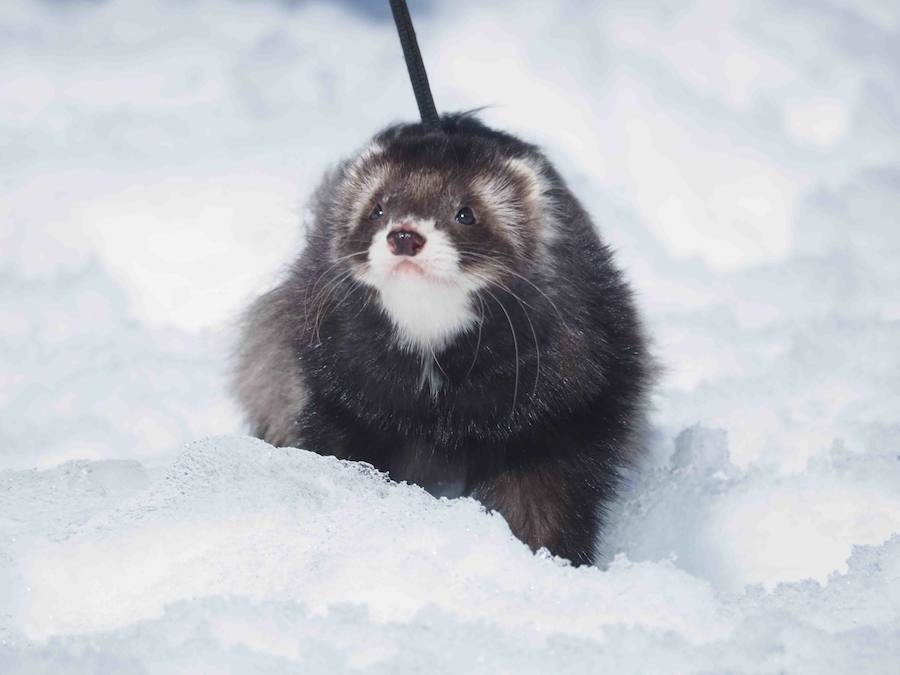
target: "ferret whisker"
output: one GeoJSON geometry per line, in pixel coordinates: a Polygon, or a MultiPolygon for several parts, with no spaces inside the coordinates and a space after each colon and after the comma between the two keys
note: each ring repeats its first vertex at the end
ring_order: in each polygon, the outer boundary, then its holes
{"type": "MultiPolygon", "coordinates": [[[[305,325],[308,329],[309,323],[309,307],[318,307],[318,296],[315,295],[320,282],[332,269],[346,260],[365,253],[364,250],[344,256],[342,256],[336,260],[317,276],[314,282],[307,284],[304,294],[304,319],[305,325]],[[310,300],[311,295],[315,297],[311,303],[310,300]]],[[[347,271],[342,269],[337,271],[337,275],[347,271]]],[[[326,288],[333,278],[325,284],[326,288]]]]}
{"type": "Polygon", "coordinates": [[[521,263],[522,260],[499,251],[492,250],[487,253],[481,253],[463,249],[460,254],[483,260],[489,261],[498,267],[502,272],[510,274],[527,283],[545,298],[557,313],[558,317],[562,319],[563,317],[557,306],[551,297],[542,288],[527,277],[518,272],[505,262],[517,263],[521,263]]]}
{"type": "MultiPolygon", "coordinates": [[[[326,315],[331,310],[340,307],[357,287],[362,284],[353,278],[349,287],[339,301],[333,304],[327,301],[324,305],[318,322],[316,326],[316,333],[317,339],[321,343],[319,335],[319,331],[326,315]]],[[[334,287],[329,299],[334,297],[336,291],[346,280],[349,275],[345,275],[334,287]]]]}
{"type": "Polygon", "coordinates": [[[435,364],[446,379],[448,377],[446,372],[441,365],[434,351],[433,347],[429,346],[429,349],[431,353],[432,358],[435,364]]]}
{"type": "Polygon", "coordinates": [[[496,281],[475,273],[474,275],[482,279],[487,283],[492,284],[500,288],[513,297],[520,305],[531,330],[535,347],[535,365],[536,371],[535,376],[535,380],[532,393],[532,398],[536,395],[540,376],[540,349],[536,331],[526,307],[527,303],[524,302],[519,296],[506,286],[496,281]]]}
{"type": "Polygon", "coordinates": [[[331,271],[336,266],[357,256],[366,254],[368,249],[364,249],[337,258],[320,274],[311,285],[307,285],[306,296],[304,299],[305,306],[308,302],[310,294],[315,292],[321,279],[331,271]]]}
{"type": "Polygon", "coordinates": [[[519,378],[519,355],[518,342],[515,331],[514,325],[508,312],[502,302],[490,291],[486,287],[481,290],[488,294],[497,302],[507,319],[510,328],[513,341],[514,350],[515,368],[513,399],[510,415],[511,417],[515,412],[517,401],[519,378]]]}
{"type": "Polygon", "coordinates": [[[485,318],[485,308],[484,301],[480,294],[475,293],[478,299],[481,307],[481,313],[479,321],[478,334],[472,362],[470,365],[463,378],[465,381],[471,373],[477,360],[481,343],[483,326],[485,318]]]}
{"type": "Polygon", "coordinates": [[[366,293],[362,302],[360,308],[352,318],[355,320],[368,306],[370,298],[370,293],[366,293]]]}
{"type": "Polygon", "coordinates": [[[557,305],[549,295],[535,283],[523,275],[512,270],[509,266],[499,262],[491,256],[470,251],[460,251],[460,255],[467,255],[476,258],[486,259],[497,264],[501,271],[516,277],[533,287],[551,306],[557,315],[564,327],[568,330],[568,325],[557,305]]]}
{"type": "Polygon", "coordinates": [[[345,302],[352,292],[353,292],[362,284],[357,280],[353,278],[347,290],[338,302],[336,306],[339,307],[345,302]]]}
{"type": "MultiPolygon", "coordinates": [[[[317,303],[316,320],[314,325],[313,338],[317,344],[321,344],[320,329],[326,315],[331,307],[330,301],[336,291],[340,288],[344,281],[353,275],[353,271],[349,270],[342,273],[338,273],[338,277],[334,278],[326,285],[327,293],[323,292],[322,300],[317,303]]],[[[354,284],[360,283],[354,280],[354,284]]],[[[354,287],[351,283],[351,289],[354,287]]]]}
{"type": "Polygon", "coordinates": [[[335,267],[343,262],[367,253],[367,249],[363,249],[352,253],[337,257],[329,266],[318,275],[313,284],[313,289],[318,285],[319,281],[335,267]]]}
{"type": "Polygon", "coordinates": [[[309,329],[309,307],[315,308],[315,321],[313,325],[318,328],[318,317],[324,302],[331,290],[332,284],[351,273],[350,271],[341,269],[336,271],[317,292],[311,302],[309,298],[309,287],[307,287],[307,297],[304,303],[306,306],[306,328],[309,329]]]}
{"type": "Polygon", "coordinates": [[[535,380],[532,393],[532,399],[536,395],[540,376],[541,361],[540,356],[540,349],[537,334],[533,323],[526,307],[527,304],[515,293],[504,285],[494,281],[494,285],[499,286],[512,296],[520,305],[531,330],[535,347],[535,380]]]}

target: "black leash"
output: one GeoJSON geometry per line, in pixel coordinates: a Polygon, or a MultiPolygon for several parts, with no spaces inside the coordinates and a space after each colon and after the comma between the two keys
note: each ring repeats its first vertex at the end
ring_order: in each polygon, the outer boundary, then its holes
{"type": "Polygon", "coordinates": [[[390,0],[390,5],[403,51],[410,79],[417,103],[423,125],[431,129],[441,129],[439,116],[431,93],[425,68],[417,41],[411,17],[405,0],[390,0]]]}

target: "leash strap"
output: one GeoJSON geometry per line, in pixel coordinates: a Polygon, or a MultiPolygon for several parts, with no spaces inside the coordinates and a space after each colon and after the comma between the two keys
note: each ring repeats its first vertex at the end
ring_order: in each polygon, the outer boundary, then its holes
{"type": "Polygon", "coordinates": [[[430,129],[441,130],[440,120],[430,88],[425,67],[417,41],[411,17],[405,0],[390,0],[390,4],[407,67],[411,83],[423,125],[430,129]]]}

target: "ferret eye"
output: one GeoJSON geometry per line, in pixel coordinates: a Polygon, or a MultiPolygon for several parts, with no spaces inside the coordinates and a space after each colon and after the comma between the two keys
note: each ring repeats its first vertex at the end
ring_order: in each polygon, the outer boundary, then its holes
{"type": "Polygon", "coordinates": [[[461,224],[467,225],[471,225],[475,223],[476,219],[473,210],[469,207],[461,207],[455,216],[455,220],[461,224]]]}
{"type": "Polygon", "coordinates": [[[373,209],[368,216],[370,220],[376,220],[382,217],[383,213],[383,209],[380,204],[376,204],[376,205],[373,209]]]}

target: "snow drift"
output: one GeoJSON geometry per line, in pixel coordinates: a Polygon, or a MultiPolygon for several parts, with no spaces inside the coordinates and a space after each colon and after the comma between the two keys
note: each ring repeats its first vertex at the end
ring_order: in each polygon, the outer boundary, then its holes
{"type": "MultiPolygon", "coordinates": [[[[772,593],[756,587],[737,594],[717,594],[712,584],[679,568],[675,561],[637,563],[617,556],[606,569],[574,568],[547,555],[534,555],[512,536],[501,517],[483,512],[473,500],[436,500],[417,487],[392,483],[370,467],[291,449],[277,449],[252,439],[220,438],[192,443],[161,478],[151,482],[137,464],[126,462],[72,463],[48,471],[6,473],[4,584],[7,615],[0,660],[5,672],[38,668],[90,672],[102,665],[102,670],[186,671],[201,663],[237,672],[244,668],[393,671],[412,668],[441,672],[515,668],[524,672],[570,672],[623,667],[632,672],[692,670],[838,672],[863,665],[872,672],[889,672],[900,640],[900,536],[880,546],[855,549],[845,573],[833,573],[822,585],[812,581],[779,585],[772,593]]],[[[692,448],[681,448],[680,461],[692,461],[692,448]]]]}

